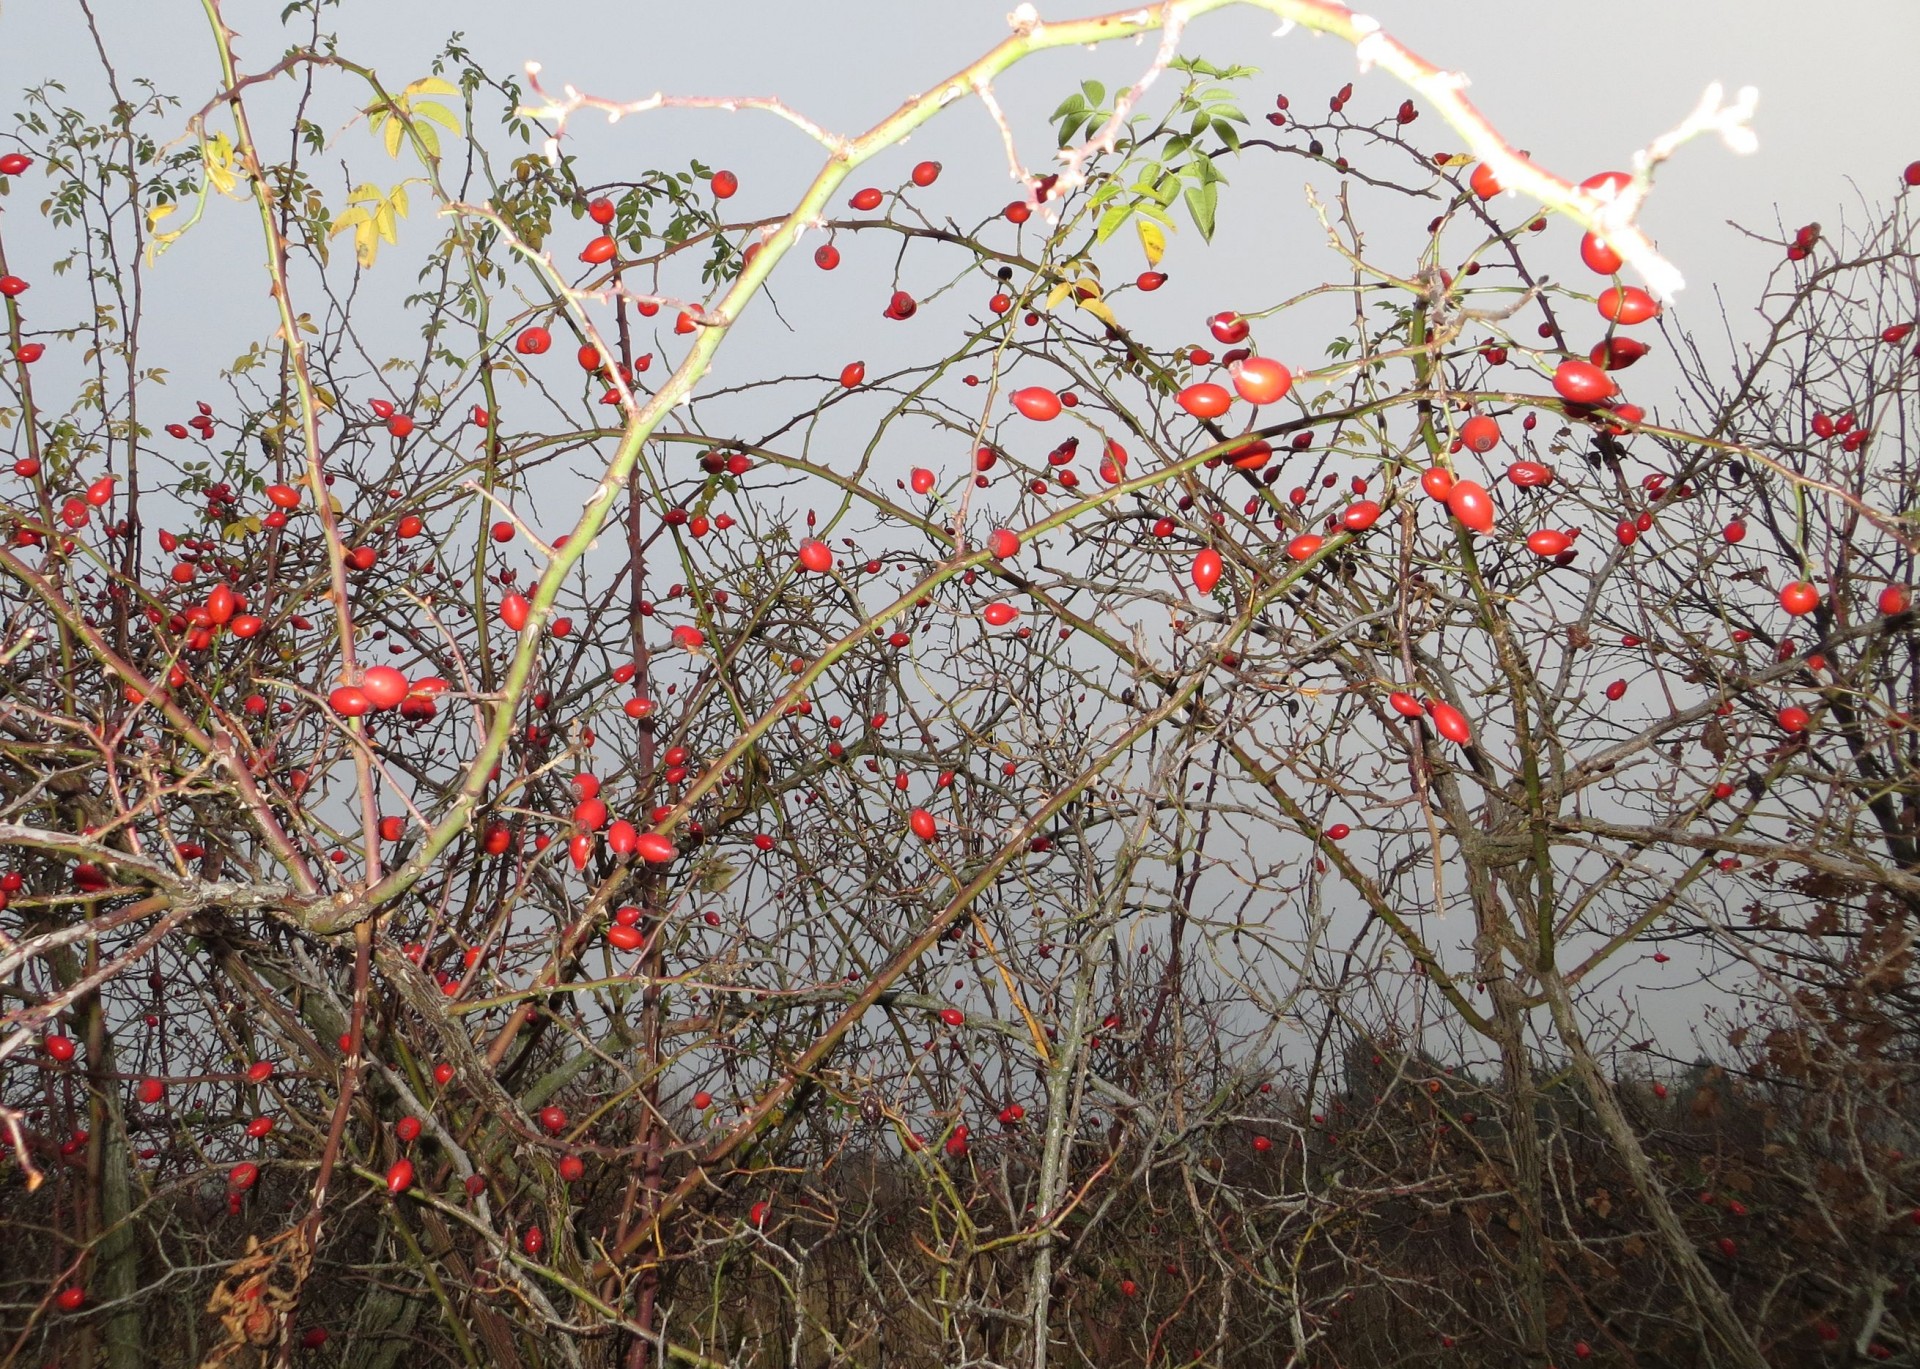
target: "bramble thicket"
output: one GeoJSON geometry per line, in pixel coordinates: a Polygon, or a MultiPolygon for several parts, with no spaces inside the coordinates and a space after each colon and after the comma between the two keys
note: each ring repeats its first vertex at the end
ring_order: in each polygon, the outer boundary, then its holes
{"type": "Polygon", "coordinates": [[[1330,0],[1251,0],[1326,42],[1318,89],[1206,60],[1205,0],[1054,23],[1018,8],[1005,41],[855,135],[766,97],[600,94],[483,71],[456,38],[418,72],[374,72],[328,38],[328,5],[299,0],[242,42],[204,0],[213,81],[189,96],[100,63],[94,109],[53,79],[21,95],[0,158],[1,411],[11,470],[0,479],[0,1354],[9,1365],[659,1366],[1832,1364],[1920,1358],[1920,991],[1911,954],[1920,904],[1920,674],[1909,591],[1920,534],[1918,164],[1891,168],[1844,228],[1751,226],[1777,262],[1727,339],[1699,340],[1666,314],[1681,273],[1639,223],[1670,154],[1695,137],[1748,147],[1752,94],[1714,91],[1620,170],[1537,166],[1466,101],[1462,81],[1330,0]],[[685,152],[644,172],[575,151],[579,128],[668,108],[783,124],[819,165],[798,201],[685,152]],[[202,326],[231,365],[191,374],[147,342],[169,271],[202,234],[237,243],[202,326]],[[993,83],[1032,53],[1138,38],[1131,85],[1071,84],[1046,128],[1007,113],[993,83]],[[1009,200],[975,204],[897,144],[954,105],[991,115],[1009,200]],[[1252,211],[1284,225],[1286,252],[1236,264],[1231,298],[1184,287],[1175,259],[1252,211]]]}

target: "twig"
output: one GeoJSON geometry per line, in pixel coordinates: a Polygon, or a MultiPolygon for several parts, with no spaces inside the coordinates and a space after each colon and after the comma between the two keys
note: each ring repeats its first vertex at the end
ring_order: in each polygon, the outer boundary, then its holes
{"type": "Polygon", "coordinates": [[[550,162],[558,159],[558,145],[572,116],[585,109],[603,111],[611,125],[624,117],[666,108],[709,109],[726,111],[757,110],[775,115],[802,130],[836,156],[847,150],[847,140],[829,132],[774,97],[694,97],[668,96],[661,92],[637,101],[621,102],[585,94],[569,84],[562,87],[563,93],[558,99],[548,94],[539,80],[542,64],[528,61],[525,66],[529,85],[545,104],[522,106],[517,112],[524,117],[555,120],[554,133],[544,142],[544,150],[550,162]]]}

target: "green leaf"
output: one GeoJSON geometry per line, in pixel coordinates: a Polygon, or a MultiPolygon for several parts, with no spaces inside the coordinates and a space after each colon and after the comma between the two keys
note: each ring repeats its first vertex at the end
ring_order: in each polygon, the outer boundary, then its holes
{"type": "Polygon", "coordinates": [[[1104,104],[1106,93],[1104,86],[1096,81],[1089,80],[1082,83],[1081,90],[1084,95],[1088,105],[1097,109],[1104,104]]]}
{"type": "Polygon", "coordinates": [[[1131,216],[1137,207],[1134,202],[1120,201],[1108,207],[1101,215],[1096,224],[1096,240],[1103,242],[1110,238],[1131,216]]]}
{"type": "Polygon", "coordinates": [[[1156,161],[1139,170],[1133,189],[1146,193],[1153,193],[1155,187],[1159,185],[1167,175],[1166,168],[1156,161]]]}
{"type": "Polygon", "coordinates": [[[1204,239],[1210,241],[1215,228],[1218,199],[1217,181],[1207,180],[1187,190],[1184,200],[1194,223],[1204,239]]]}
{"type": "Polygon", "coordinates": [[[1082,96],[1075,94],[1067,97],[1049,118],[1049,122],[1057,124],[1058,142],[1063,146],[1070,141],[1074,133],[1090,116],[1082,96]]]}

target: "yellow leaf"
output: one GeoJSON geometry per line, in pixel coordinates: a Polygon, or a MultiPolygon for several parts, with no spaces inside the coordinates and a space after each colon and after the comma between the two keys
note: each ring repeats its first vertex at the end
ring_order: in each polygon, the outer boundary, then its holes
{"type": "Polygon", "coordinates": [[[409,96],[425,94],[458,96],[460,92],[458,88],[441,77],[430,76],[413,82],[406,87],[403,94],[409,96]]]}
{"type": "Polygon", "coordinates": [[[1158,266],[1166,248],[1165,234],[1160,225],[1142,217],[1135,217],[1136,227],[1149,268],[1158,266]]]}
{"type": "Polygon", "coordinates": [[[173,214],[178,206],[170,203],[152,207],[147,214],[147,222],[149,229],[155,228],[160,221],[173,214]]]}
{"type": "Polygon", "coordinates": [[[407,214],[408,200],[404,182],[395,187],[390,195],[383,194],[375,184],[364,183],[355,187],[348,197],[351,207],[343,211],[333,223],[329,237],[354,228],[356,258],[363,267],[371,267],[377,255],[379,238],[397,244],[397,222],[407,214]]]}
{"type": "Polygon", "coordinates": [[[150,239],[146,253],[148,266],[152,267],[161,253],[182,235],[183,230],[177,230],[173,232],[155,235],[150,239]]]}
{"type": "Polygon", "coordinates": [[[209,182],[222,194],[232,195],[238,178],[232,168],[233,146],[224,132],[215,136],[203,149],[203,160],[209,182]]]}
{"type": "Polygon", "coordinates": [[[456,134],[460,132],[459,119],[445,106],[429,100],[412,106],[412,111],[416,117],[434,121],[456,134]]]}
{"type": "Polygon", "coordinates": [[[1466,165],[1476,160],[1472,155],[1464,153],[1451,153],[1438,160],[1438,165],[1448,169],[1466,165]]]}
{"type": "Polygon", "coordinates": [[[249,516],[224,526],[222,530],[223,537],[230,541],[240,541],[249,535],[256,535],[262,531],[264,525],[260,516],[249,516]]]}
{"type": "Polygon", "coordinates": [[[1050,311],[1058,307],[1076,288],[1075,282],[1066,281],[1057,285],[1049,294],[1044,307],[1050,311]]]}
{"type": "Polygon", "coordinates": [[[1080,301],[1080,307],[1100,319],[1109,327],[1118,329],[1119,325],[1110,308],[1100,299],[1086,299],[1080,301]]]}
{"type": "Polygon", "coordinates": [[[404,132],[403,126],[397,117],[389,115],[385,122],[385,141],[388,154],[394,157],[398,156],[404,132]]]}

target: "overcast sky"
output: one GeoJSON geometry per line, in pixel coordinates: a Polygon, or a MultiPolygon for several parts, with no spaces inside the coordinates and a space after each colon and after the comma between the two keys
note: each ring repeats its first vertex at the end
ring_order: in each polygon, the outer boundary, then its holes
{"type": "MultiPolygon", "coordinates": [[[[1682,297],[1682,316],[1707,306],[1714,284],[1745,300],[1774,254],[1741,244],[1727,220],[1762,226],[1818,219],[1832,227],[1861,200],[1890,196],[1900,167],[1920,156],[1920,122],[1913,117],[1911,56],[1920,49],[1920,5],[1913,0],[1833,0],[1816,7],[1776,0],[1616,0],[1605,7],[1538,0],[1379,0],[1369,11],[1423,55],[1472,76],[1471,98],[1544,165],[1575,176],[1618,164],[1684,113],[1710,81],[1759,87],[1759,153],[1742,159],[1711,143],[1685,149],[1662,181],[1646,220],[1695,293],[1682,297]]],[[[346,54],[368,62],[397,84],[420,75],[455,26],[488,68],[508,73],[535,59],[551,80],[622,98],[652,93],[776,94],[833,129],[856,132],[1005,36],[1007,0],[701,0],[700,4],[642,0],[461,0],[460,4],[349,0],[326,15],[346,54]]],[[[617,152],[623,164],[681,164],[695,154],[740,174],[743,210],[775,213],[818,165],[814,146],[766,115],[674,112],[583,133],[583,147],[617,152]]],[[[1249,94],[1261,102],[1283,89],[1316,107],[1345,80],[1358,79],[1352,113],[1364,117],[1396,105],[1404,93],[1383,73],[1357,78],[1350,48],[1301,33],[1275,40],[1271,16],[1250,9],[1208,16],[1191,27],[1187,51],[1262,68],[1249,94]]],[[[91,0],[111,53],[126,75],[146,75],[197,105],[218,83],[200,0],[91,0]]],[[[66,82],[76,103],[92,103],[94,66],[78,0],[13,0],[0,8],[0,88],[11,92],[52,77],[66,82]]],[[[1008,77],[1000,90],[1033,165],[1051,148],[1044,116],[1076,80],[1091,75],[1118,85],[1139,69],[1146,52],[1129,44],[1047,54],[1008,77]]],[[[972,101],[925,128],[889,169],[896,178],[919,155],[941,159],[952,195],[976,191],[987,205],[1010,189],[992,125],[972,101]]],[[[248,62],[266,66],[286,43],[276,19],[284,0],[226,0],[248,62]]],[[[1190,233],[1175,242],[1169,270],[1230,280],[1243,263],[1199,253],[1190,233]]],[[[1099,4],[1043,3],[1045,18],[1097,12],[1099,4]]],[[[1258,215],[1227,197],[1226,231],[1258,215]]],[[[1429,125],[1420,132],[1439,147],[1447,136],[1429,125]]]]}
{"type": "MultiPolygon", "coordinates": [[[[1729,220],[1768,230],[1819,219],[1831,232],[1895,194],[1900,168],[1920,157],[1911,65],[1920,47],[1920,0],[1617,0],[1603,7],[1556,0],[1379,0],[1370,11],[1424,57],[1469,74],[1480,109],[1543,166],[1573,177],[1628,164],[1631,153],[1683,117],[1711,81],[1759,88],[1757,154],[1738,158],[1713,141],[1686,148],[1661,178],[1645,223],[1690,283],[1675,312],[1680,323],[1714,331],[1722,291],[1736,334],[1779,250],[1743,240],[1729,220]]],[[[326,16],[346,55],[377,68],[393,88],[421,76],[456,26],[483,65],[502,75],[538,60],[548,80],[627,100],[654,93],[777,96],[836,132],[857,133],[1003,38],[1009,0],[681,0],[459,0],[346,0],[326,16]]],[[[1215,308],[1264,308],[1312,277],[1340,275],[1303,206],[1304,162],[1269,160],[1260,170],[1231,168],[1219,239],[1209,252],[1189,229],[1176,235],[1165,265],[1183,288],[1128,300],[1129,324],[1158,325],[1157,345],[1201,340],[1201,319],[1215,308]]],[[[264,294],[257,223],[240,204],[215,204],[207,222],[162,261],[151,282],[150,356],[173,372],[180,398],[215,393],[215,371],[274,327],[264,294]]],[[[819,167],[818,147],[764,114],[669,112],[577,129],[589,180],[612,179],[697,158],[739,174],[741,218],[782,213],[819,167]]],[[[724,350],[712,384],[792,371],[831,375],[856,356],[879,361],[903,334],[878,319],[892,250],[825,277],[801,256],[782,265],[773,282],[782,315],[756,309],[724,350]]],[[[1363,120],[1391,111],[1406,93],[1386,74],[1358,76],[1351,48],[1301,33],[1276,40],[1271,15],[1241,10],[1207,17],[1189,30],[1186,52],[1262,69],[1246,90],[1256,120],[1281,90],[1314,111],[1346,80],[1357,84],[1350,113],[1363,120]]],[[[200,0],[90,0],[122,78],[148,76],[195,108],[219,87],[200,0]]],[[[997,133],[976,102],[961,103],[861,174],[860,184],[897,185],[923,156],[946,166],[930,210],[971,224],[1013,195],[997,133]]],[[[5,0],[0,5],[0,90],[60,79],[76,106],[100,109],[97,69],[78,0],[5,0]]],[[[1044,116],[1083,78],[1123,85],[1140,71],[1151,49],[1120,43],[1101,50],[1050,52],[1010,74],[998,88],[1029,165],[1044,166],[1053,141],[1044,116]]],[[[43,316],[80,303],[77,282],[45,279],[54,240],[38,219],[38,187],[15,190],[6,224],[12,269],[38,275],[34,303],[43,316]]],[[[226,0],[247,66],[268,67],[289,41],[276,20],[284,0],[226,0]]],[[[322,121],[357,165],[367,163],[371,139],[349,124],[343,86],[322,121]]],[[[1537,250],[1562,277],[1579,276],[1569,226],[1556,223],[1537,250]]],[[[1422,148],[1458,146],[1431,115],[1414,130],[1422,148]]],[[[1073,17],[1101,7],[1047,1],[1043,17],[1073,17]]],[[[1297,357],[1317,360],[1324,338],[1298,337],[1297,357]]],[[[1128,274],[1139,269],[1137,247],[1115,245],[1128,274]]],[[[1403,244],[1384,232],[1369,244],[1389,253],[1403,244]]],[[[411,285],[410,269],[382,282],[390,290],[411,285]]],[[[1658,395],[1633,394],[1659,414],[1658,395]]],[[[409,226],[416,250],[429,234],[409,226]]]]}

